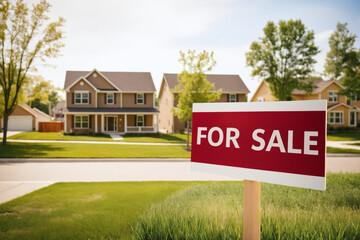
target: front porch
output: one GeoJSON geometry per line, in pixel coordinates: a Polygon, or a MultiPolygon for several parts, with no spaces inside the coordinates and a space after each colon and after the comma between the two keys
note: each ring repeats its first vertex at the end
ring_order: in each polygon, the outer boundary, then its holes
{"type": "Polygon", "coordinates": [[[103,113],[99,114],[95,113],[88,114],[82,113],[66,113],[64,120],[64,131],[68,133],[77,133],[81,134],[94,133],[117,133],[121,134],[132,133],[157,133],[158,131],[159,119],[158,114],[126,114],[128,113],[120,114],[113,113],[109,114],[103,113]]]}

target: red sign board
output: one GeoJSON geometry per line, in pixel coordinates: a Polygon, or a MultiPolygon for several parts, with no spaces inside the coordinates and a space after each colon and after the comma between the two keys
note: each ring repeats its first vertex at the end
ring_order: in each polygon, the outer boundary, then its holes
{"type": "Polygon", "coordinates": [[[259,181],[320,190],[325,190],[326,125],[326,101],[321,100],[313,101],[275,102],[249,103],[204,103],[194,104],[193,109],[192,144],[192,152],[191,157],[192,169],[242,178],[248,180],[259,181]]]}

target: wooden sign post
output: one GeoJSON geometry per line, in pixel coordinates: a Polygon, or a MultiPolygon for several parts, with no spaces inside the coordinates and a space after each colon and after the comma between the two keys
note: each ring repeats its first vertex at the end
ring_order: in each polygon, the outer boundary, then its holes
{"type": "Polygon", "coordinates": [[[325,166],[326,144],[326,116],[327,104],[325,100],[313,100],[309,101],[274,102],[248,103],[197,103],[193,105],[191,170],[234,177],[244,180],[244,218],[243,239],[260,239],[260,182],[264,182],[312,189],[325,190],[326,186],[325,166]]]}
{"type": "Polygon", "coordinates": [[[261,232],[260,233],[261,217],[261,191],[260,182],[254,181],[244,180],[244,192],[243,215],[243,240],[260,240],[261,232]]]}

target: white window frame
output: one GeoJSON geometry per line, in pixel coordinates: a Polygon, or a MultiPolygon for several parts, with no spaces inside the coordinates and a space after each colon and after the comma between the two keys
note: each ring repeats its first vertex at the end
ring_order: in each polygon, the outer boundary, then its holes
{"type": "Polygon", "coordinates": [[[74,104],[83,104],[89,104],[89,91],[74,91],[74,104]],[[87,94],[87,98],[85,98],[84,99],[83,94],[87,94]],[[80,94],[80,98],[76,98],[78,97],[75,95],[80,94]],[[75,100],[79,99],[80,101],[81,102],[77,103],[77,101],[75,100]],[[85,103],[84,102],[84,100],[87,100],[87,102],[85,103]]]}
{"type": "Polygon", "coordinates": [[[115,94],[113,93],[107,93],[106,96],[107,100],[107,104],[112,105],[113,105],[115,101],[114,97],[115,99],[115,94]],[[112,98],[109,98],[109,96],[112,96],[112,98]],[[112,102],[109,102],[109,100],[112,100],[112,102]]]}
{"type": "Polygon", "coordinates": [[[332,91],[328,91],[328,101],[331,102],[338,102],[338,96],[337,91],[333,90],[332,91]]]}
{"type": "Polygon", "coordinates": [[[144,115],[137,115],[137,120],[136,118],[137,122],[136,120],[137,127],[138,127],[142,127],[145,126],[145,120],[144,115]],[[139,121],[139,117],[142,117],[142,121],[140,121],[139,121]],[[139,122],[140,122],[143,124],[140,126],[139,124],[139,122]]]}
{"type": "Polygon", "coordinates": [[[356,101],[360,100],[360,99],[357,98],[357,95],[354,95],[353,99],[352,97],[351,100],[352,102],[356,102],[356,101]]]}
{"type": "Polygon", "coordinates": [[[139,104],[144,104],[144,93],[136,93],[136,103],[139,104]],[[142,102],[139,102],[139,100],[142,100],[142,102]],[[138,97],[141,96],[140,98],[138,97]]]}
{"type": "Polygon", "coordinates": [[[264,97],[259,97],[257,98],[258,102],[264,102],[264,97]]]}
{"type": "Polygon", "coordinates": [[[356,119],[357,121],[356,116],[357,118],[356,114],[357,116],[356,111],[349,111],[349,126],[356,126],[357,124],[357,123],[356,119]],[[351,113],[354,113],[355,115],[354,124],[351,124],[351,113]]]}
{"type": "Polygon", "coordinates": [[[229,102],[236,102],[236,94],[229,94],[229,102]],[[232,99],[233,96],[234,99],[232,99]]]}
{"type": "Polygon", "coordinates": [[[344,122],[344,112],[342,111],[332,111],[328,113],[328,123],[331,124],[343,124],[344,122]],[[338,113],[341,115],[339,116],[341,121],[340,122],[336,122],[336,113],[338,113]],[[332,120],[334,121],[331,121],[332,120]]]}
{"type": "Polygon", "coordinates": [[[77,129],[88,129],[90,128],[89,123],[90,125],[90,116],[88,115],[74,115],[74,128],[77,129]],[[75,120],[77,119],[75,118],[80,117],[80,121],[75,120]],[[80,123],[80,127],[75,126],[77,125],[75,124],[80,123]],[[84,127],[84,123],[87,123],[87,127],[84,127]],[[87,121],[84,120],[83,118],[84,118],[87,117],[87,121]]]}

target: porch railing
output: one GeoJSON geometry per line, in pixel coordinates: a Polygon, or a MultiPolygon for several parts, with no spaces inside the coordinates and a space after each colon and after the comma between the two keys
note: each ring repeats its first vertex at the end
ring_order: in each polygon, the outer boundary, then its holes
{"type": "Polygon", "coordinates": [[[131,133],[148,132],[156,132],[156,127],[152,126],[140,126],[142,127],[134,126],[129,126],[126,128],[126,132],[131,133]]]}

